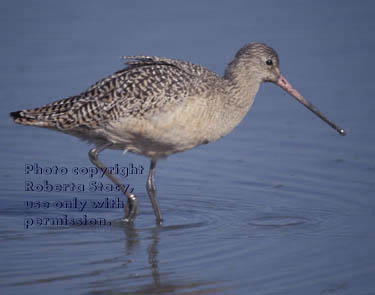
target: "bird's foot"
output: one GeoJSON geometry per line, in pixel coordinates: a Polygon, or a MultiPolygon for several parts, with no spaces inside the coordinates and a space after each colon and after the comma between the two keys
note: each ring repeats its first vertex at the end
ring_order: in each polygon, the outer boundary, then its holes
{"type": "Polygon", "coordinates": [[[161,226],[163,224],[163,220],[161,217],[160,219],[156,218],[156,222],[157,226],[161,226]]]}
{"type": "Polygon", "coordinates": [[[138,201],[134,194],[131,194],[128,196],[127,205],[125,209],[125,216],[124,221],[128,223],[129,223],[133,222],[136,218],[138,211],[138,201]]]}

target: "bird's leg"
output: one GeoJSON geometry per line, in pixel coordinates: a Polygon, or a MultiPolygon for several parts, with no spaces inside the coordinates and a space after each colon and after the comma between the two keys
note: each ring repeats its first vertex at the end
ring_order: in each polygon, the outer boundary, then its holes
{"type": "Polygon", "coordinates": [[[127,198],[127,205],[125,211],[125,222],[133,222],[135,219],[138,212],[138,201],[134,194],[128,192],[126,186],[119,181],[114,175],[110,173],[109,169],[100,161],[98,157],[100,152],[109,147],[113,145],[113,144],[109,142],[98,146],[94,148],[89,151],[89,157],[92,163],[104,172],[109,179],[116,185],[120,188],[127,198]]]}
{"type": "Polygon", "coordinates": [[[155,173],[156,161],[155,159],[151,159],[151,161],[149,173],[146,186],[149,197],[151,201],[152,205],[156,218],[157,223],[160,224],[162,223],[162,218],[159,206],[156,199],[156,190],[154,177],[155,173]]]}

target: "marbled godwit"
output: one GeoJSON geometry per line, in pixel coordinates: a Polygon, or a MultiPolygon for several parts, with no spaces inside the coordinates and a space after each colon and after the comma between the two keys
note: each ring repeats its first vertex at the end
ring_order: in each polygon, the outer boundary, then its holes
{"type": "MultiPolygon", "coordinates": [[[[151,161],[146,187],[153,207],[157,222],[161,224],[162,218],[156,198],[156,191],[154,177],[157,160],[178,152],[182,152],[203,144],[215,141],[227,134],[239,124],[252,105],[261,82],[273,82],[288,92],[300,102],[341,134],[345,136],[345,131],[330,121],[298,92],[291,85],[280,72],[278,55],[273,49],[263,43],[250,43],[241,48],[227,68],[224,77],[220,76],[204,67],[183,61],[152,56],[126,56],[126,68],[98,82],[81,94],[57,101],[35,109],[12,112],[11,116],[16,123],[53,129],[76,136],[96,145],[88,154],[92,163],[102,169],[106,168],[98,157],[100,152],[107,148],[125,150],[147,156],[151,161]]],[[[138,209],[138,202],[134,194],[122,190],[128,199],[125,217],[126,221],[131,222],[135,219],[138,209]]],[[[118,186],[125,188],[113,174],[105,173],[118,186]]]]}

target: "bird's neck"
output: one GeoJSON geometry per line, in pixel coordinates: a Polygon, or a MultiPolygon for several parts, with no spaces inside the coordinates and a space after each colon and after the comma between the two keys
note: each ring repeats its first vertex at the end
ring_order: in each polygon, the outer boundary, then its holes
{"type": "Polygon", "coordinates": [[[245,73],[240,72],[234,64],[230,64],[227,69],[223,78],[223,86],[224,95],[220,95],[220,111],[221,109],[220,119],[215,123],[217,132],[214,137],[216,139],[221,137],[227,134],[235,128],[243,119],[253,104],[255,96],[261,83],[260,79],[254,79],[254,77],[247,77],[245,73]]]}
{"type": "Polygon", "coordinates": [[[224,78],[227,83],[227,103],[234,108],[240,108],[245,110],[245,115],[252,105],[259,88],[262,81],[259,77],[256,72],[251,72],[246,69],[250,65],[245,65],[237,60],[233,60],[228,66],[225,72],[224,78]]]}

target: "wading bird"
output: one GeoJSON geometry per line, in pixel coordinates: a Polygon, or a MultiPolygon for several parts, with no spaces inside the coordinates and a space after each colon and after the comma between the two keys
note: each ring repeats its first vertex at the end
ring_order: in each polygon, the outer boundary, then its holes
{"type": "MultiPolygon", "coordinates": [[[[125,68],[98,82],[81,94],[57,101],[38,108],[14,112],[10,114],[14,121],[20,124],[48,128],[76,136],[96,145],[89,152],[90,161],[99,168],[108,171],[98,157],[100,152],[106,149],[125,150],[151,158],[150,168],[146,187],[158,223],[162,223],[162,217],[156,197],[155,179],[155,169],[157,160],[178,152],[182,152],[217,140],[227,134],[239,124],[251,107],[261,82],[273,82],[289,93],[301,103],[341,134],[345,136],[345,131],[329,120],[294,88],[280,72],[278,55],[273,49],[263,43],[250,43],[241,48],[227,67],[223,77],[199,65],[173,59],[150,56],[127,56],[125,68]]],[[[122,189],[128,200],[124,219],[130,223],[135,220],[138,210],[138,201],[134,194],[122,189]]],[[[106,175],[121,188],[125,188],[115,176],[107,172],[106,175]]]]}

